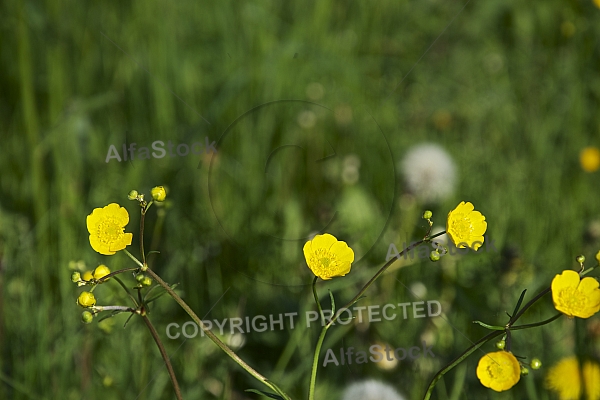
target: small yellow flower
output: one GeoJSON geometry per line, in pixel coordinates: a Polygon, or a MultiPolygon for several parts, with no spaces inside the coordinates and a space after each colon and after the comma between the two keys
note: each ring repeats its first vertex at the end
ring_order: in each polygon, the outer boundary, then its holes
{"type": "Polygon", "coordinates": [[[589,361],[585,361],[583,368],[583,378],[586,396],[586,400],[600,400],[600,367],[597,363],[589,361]]]}
{"type": "Polygon", "coordinates": [[[448,235],[454,244],[459,248],[471,247],[476,251],[482,246],[484,239],[484,234],[487,228],[487,224],[483,215],[478,211],[474,211],[474,207],[472,203],[463,201],[453,210],[449,212],[447,220],[446,230],[448,235]]]}
{"type": "Polygon", "coordinates": [[[87,228],[90,234],[89,239],[91,245],[93,249],[101,254],[107,255],[111,255],[131,244],[133,235],[132,233],[124,233],[124,227],[129,223],[129,216],[126,209],[115,203],[111,203],[103,208],[97,208],[86,218],[87,228]]]}
{"type": "Polygon", "coordinates": [[[579,400],[583,389],[585,387],[586,400],[600,400],[600,367],[597,363],[590,361],[585,362],[582,369],[582,376],[580,373],[579,363],[576,357],[567,357],[560,361],[550,369],[546,378],[546,386],[551,390],[557,392],[560,400],[579,400]],[[583,379],[583,388],[582,385],[582,377],[583,379]]]}
{"type": "Polygon", "coordinates": [[[599,8],[600,8],[600,0],[593,0],[594,4],[599,8]]]}
{"type": "MultiPolygon", "coordinates": [[[[586,172],[593,172],[597,171],[600,167],[600,150],[595,147],[585,147],[580,153],[580,162],[582,169],[586,172]]],[[[596,0],[596,1],[600,3],[600,0],[596,0]]]]}
{"type": "Polygon", "coordinates": [[[558,363],[549,369],[549,371],[546,377],[546,386],[551,390],[558,392],[559,398],[561,400],[577,400],[580,398],[581,390],[581,385],[579,369],[579,365],[576,357],[569,357],[563,359],[558,363]]]}
{"type": "Polygon", "coordinates": [[[92,292],[83,291],[79,296],[77,300],[77,304],[84,308],[92,307],[96,304],[96,300],[92,292]]]}
{"type": "Polygon", "coordinates": [[[556,275],[551,284],[552,296],[555,308],[569,317],[589,318],[600,310],[600,293],[599,284],[596,279],[589,277],[580,280],[580,276],[577,272],[570,270],[566,270],[561,274],[556,275]]]}
{"type": "Polygon", "coordinates": [[[490,388],[495,391],[500,392],[510,389],[520,380],[521,372],[521,366],[513,354],[506,351],[496,351],[498,352],[489,353],[483,356],[479,362],[476,371],[477,376],[483,386],[490,388]]]}
{"type": "Polygon", "coordinates": [[[109,268],[105,265],[101,264],[103,265],[99,265],[95,270],[94,269],[93,276],[95,280],[99,280],[105,276],[110,274],[111,272],[109,268]]]}
{"type": "Polygon", "coordinates": [[[151,192],[152,197],[155,201],[160,202],[164,201],[167,195],[166,190],[163,186],[157,186],[152,189],[151,192]]]}
{"type": "Polygon", "coordinates": [[[327,234],[317,235],[310,241],[306,242],[303,249],[306,261],[308,266],[315,275],[324,280],[328,280],[334,277],[347,275],[351,268],[351,264],[354,260],[354,252],[345,242],[337,240],[333,235],[327,234]]]}
{"type": "Polygon", "coordinates": [[[92,271],[88,271],[84,272],[82,279],[87,282],[88,282],[94,279],[94,277],[92,271]]]}

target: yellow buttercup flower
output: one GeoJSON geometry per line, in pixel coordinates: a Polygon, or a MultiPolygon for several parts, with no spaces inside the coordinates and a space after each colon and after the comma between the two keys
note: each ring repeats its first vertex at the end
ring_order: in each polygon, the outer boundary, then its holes
{"type": "Polygon", "coordinates": [[[479,361],[476,371],[477,376],[483,386],[490,388],[495,391],[500,392],[510,389],[520,380],[521,372],[521,366],[513,354],[506,351],[499,351],[485,354],[479,361]]]}
{"type": "Polygon", "coordinates": [[[79,296],[77,300],[77,304],[84,308],[92,307],[96,304],[96,300],[94,295],[90,292],[84,291],[79,296]]]}
{"type": "Polygon", "coordinates": [[[582,168],[585,172],[593,172],[597,171],[600,167],[600,150],[595,147],[585,147],[580,153],[580,164],[582,168]]]}
{"type": "Polygon", "coordinates": [[[132,233],[124,233],[124,227],[129,223],[129,216],[126,209],[115,203],[111,203],[103,208],[97,208],[86,218],[87,228],[90,234],[89,239],[91,245],[93,249],[101,254],[107,255],[111,255],[131,244],[133,235],[132,233]]]}
{"type": "Polygon", "coordinates": [[[597,363],[589,361],[585,361],[583,368],[583,378],[586,396],[586,400],[600,400],[600,367],[597,363]]]}
{"type": "Polygon", "coordinates": [[[101,264],[103,265],[99,265],[95,270],[94,269],[93,276],[95,280],[99,280],[105,276],[110,274],[111,272],[109,268],[105,265],[101,264]]]}
{"type": "Polygon", "coordinates": [[[463,201],[453,210],[449,212],[447,220],[446,230],[448,235],[454,244],[459,248],[469,247],[476,250],[482,246],[484,239],[484,234],[487,228],[487,224],[483,215],[478,211],[474,211],[474,207],[472,203],[463,201]]]}
{"type": "Polygon", "coordinates": [[[580,399],[581,385],[579,369],[579,365],[576,357],[569,357],[562,360],[554,366],[550,368],[546,378],[546,386],[550,389],[557,392],[560,400],[567,400],[571,399],[576,400],[580,399]]]}
{"type": "Polygon", "coordinates": [[[345,242],[337,240],[333,235],[326,234],[316,236],[310,241],[306,242],[303,249],[306,261],[308,266],[315,275],[324,280],[328,280],[334,277],[347,275],[351,268],[351,264],[354,260],[354,252],[345,242]]]}
{"type": "Polygon", "coordinates": [[[588,361],[584,362],[581,375],[580,370],[579,363],[576,357],[568,357],[563,359],[550,369],[546,378],[546,386],[551,390],[557,392],[560,400],[579,400],[583,390],[585,390],[585,400],[600,400],[600,367],[596,362],[588,361]]]}
{"type": "Polygon", "coordinates": [[[555,308],[569,317],[589,318],[600,310],[600,293],[599,284],[596,279],[589,277],[580,280],[580,276],[577,272],[570,270],[565,270],[562,274],[556,275],[551,284],[552,296],[555,308]]]}

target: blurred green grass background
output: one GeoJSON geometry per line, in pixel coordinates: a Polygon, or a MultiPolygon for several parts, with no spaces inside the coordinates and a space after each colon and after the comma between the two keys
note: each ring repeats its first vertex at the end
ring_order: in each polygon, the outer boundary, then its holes
{"type": "MultiPolygon", "coordinates": [[[[600,144],[600,11],[591,0],[451,2],[429,1],[344,2],[340,1],[175,3],[141,2],[103,3],[7,0],[1,4],[0,149],[0,399],[174,399],[161,358],[143,324],[136,318],[123,330],[124,315],[100,324],[81,325],[75,300],[79,290],[69,280],[69,264],[81,260],[90,269],[104,262],[113,270],[132,265],[124,254],[102,257],[89,247],[84,218],[94,209],[115,201],[129,209],[136,255],[138,210],[126,197],[131,188],[146,192],[159,183],[169,188],[169,204],[148,214],[147,248],[162,252],[152,258],[152,267],[169,282],[178,282],[183,297],[201,317],[218,319],[314,310],[309,285],[311,277],[302,257],[302,238],[324,227],[354,247],[360,259],[348,276],[318,285],[323,298],[331,288],[339,303],[349,300],[385,259],[389,244],[417,239],[426,229],[419,216],[425,207],[432,208],[436,224],[443,226],[446,213],[462,200],[470,201],[488,218],[488,236],[499,250],[393,268],[369,290],[362,306],[417,301],[413,290],[444,305],[444,317],[364,324],[331,330],[323,349],[387,343],[399,348],[419,344],[423,338],[434,343],[435,359],[404,361],[389,370],[375,364],[320,369],[317,398],[340,398],[341,391],[356,379],[375,378],[392,384],[409,399],[420,399],[434,372],[487,332],[470,321],[504,324],[523,288],[531,296],[547,286],[556,273],[575,266],[574,257],[580,253],[592,260],[600,245],[592,227],[600,221],[600,172],[585,173],[578,164],[581,148],[600,144]],[[397,165],[411,146],[432,141],[446,149],[456,162],[458,182],[452,197],[431,205],[409,196],[397,165]],[[109,146],[133,142],[145,147],[158,140],[189,144],[217,140],[217,155],[105,162],[109,146]],[[341,177],[349,156],[360,159],[359,180],[351,185],[341,177]],[[264,165],[276,149],[271,166],[264,165]]],[[[499,394],[482,387],[474,374],[479,355],[472,355],[460,370],[448,374],[433,397],[441,399],[553,399],[544,388],[544,371],[561,357],[578,352],[599,359],[598,316],[586,321],[561,320],[539,329],[514,334],[514,353],[542,359],[544,367],[525,378],[512,390],[499,394]]],[[[186,399],[245,399],[244,388],[262,388],[204,338],[168,340],[165,326],[189,320],[174,302],[163,296],[150,314],[170,353],[186,399]]],[[[317,327],[247,334],[240,355],[296,398],[305,398],[317,327]]],[[[126,297],[110,284],[98,288],[99,304],[126,304],[126,297]]],[[[522,320],[533,323],[553,314],[548,297],[522,320]]]]}

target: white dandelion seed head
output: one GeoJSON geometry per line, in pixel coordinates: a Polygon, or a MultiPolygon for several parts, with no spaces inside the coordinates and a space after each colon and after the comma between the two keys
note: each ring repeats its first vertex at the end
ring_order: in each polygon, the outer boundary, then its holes
{"type": "Polygon", "coordinates": [[[347,388],[343,393],[342,400],[405,400],[394,388],[384,383],[374,380],[367,380],[360,382],[354,383],[347,388]]]}
{"type": "Polygon", "coordinates": [[[440,146],[436,144],[427,143],[414,146],[407,153],[401,162],[400,167],[408,189],[419,201],[427,203],[440,201],[450,196],[454,190],[456,178],[456,167],[454,162],[450,155],[440,146]]]}

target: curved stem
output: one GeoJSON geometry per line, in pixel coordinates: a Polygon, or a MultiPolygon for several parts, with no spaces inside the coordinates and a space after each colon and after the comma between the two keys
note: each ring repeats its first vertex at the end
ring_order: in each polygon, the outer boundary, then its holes
{"type": "Polygon", "coordinates": [[[174,390],[178,400],[182,400],[183,398],[169,357],[164,347],[156,330],[145,313],[142,313],[142,317],[160,351],[162,357],[166,365],[169,375],[171,379],[174,390]]]}
{"type": "Polygon", "coordinates": [[[433,390],[436,384],[443,376],[446,373],[460,363],[476,350],[482,346],[489,341],[503,334],[503,331],[495,331],[490,333],[481,339],[471,346],[436,374],[430,383],[426,392],[424,396],[423,400],[429,400],[431,396],[433,390]]]}
{"type": "Polygon", "coordinates": [[[126,253],[124,254],[128,255],[140,268],[143,268],[144,264],[143,264],[135,257],[128,251],[125,249],[122,250],[126,253]]]}
{"type": "Polygon", "coordinates": [[[318,280],[318,276],[315,276],[315,277],[312,284],[313,297],[314,296],[321,319],[322,325],[323,327],[325,324],[325,319],[319,299],[316,289],[316,284],[318,280]]]}
{"type": "Polygon", "coordinates": [[[210,329],[206,327],[204,323],[175,291],[152,270],[149,267],[146,271],[150,276],[168,292],[171,297],[175,300],[203,331],[210,340],[211,340],[234,361],[255,378],[271,389],[282,395],[287,400],[291,400],[289,396],[273,383],[271,382],[265,377],[255,370],[242,359],[230,348],[217,337],[210,329]]]}
{"type": "Polygon", "coordinates": [[[136,268],[127,268],[115,271],[108,274],[99,279],[98,278],[98,283],[102,283],[108,280],[108,279],[117,275],[125,272],[136,271],[138,270],[137,266],[136,268]]]}
{"type": "Polygon", "coordinates": [[[146,212],[149,207],[150,206],[145,206],[141,208],[140,229],[140,252],[142,259],[142,260],[143,265],[146,265],[146,260],[144,248],[144,232],[145,218],[146,212]]]}
{"type": "Polygon", "coordinates": [[[395,262],[402,256],[407,252],[408,252],[415,248],[421,244],[447,232],[444,231],[437,234],[430,236],[428,236],[423,239],[412,244],[403,250],[395,257],[391,259],[382,266],[378,271],[363,287],[352,300],[338,310],[332,317],[326,326],[329,327],[339,318],[342,312],[349,308],[359,300],[360,298],[375,281],[380,276],[395,262]]]}
{"type": "Polygon", "coordinates": [[[318,366],[320,351],[325,337],[328,329],[328,325],[325,325],[322,329],[314,352],[313,359],[313,363],[311,372],[311,376],[309,390],[309,400],[314,400],[314,394],[316,383],[316,378],[318,366]]]}
{"type": "Polygon", "coordinates": [[[552,317],[546,320],[536,323],[522,325],[516,326],[511,327],[510,330],[518,330],[531,328],[541,326],[549,323],[557,319],[563,315],[563,314],[559,312],[559,313],[552,317]]]}

